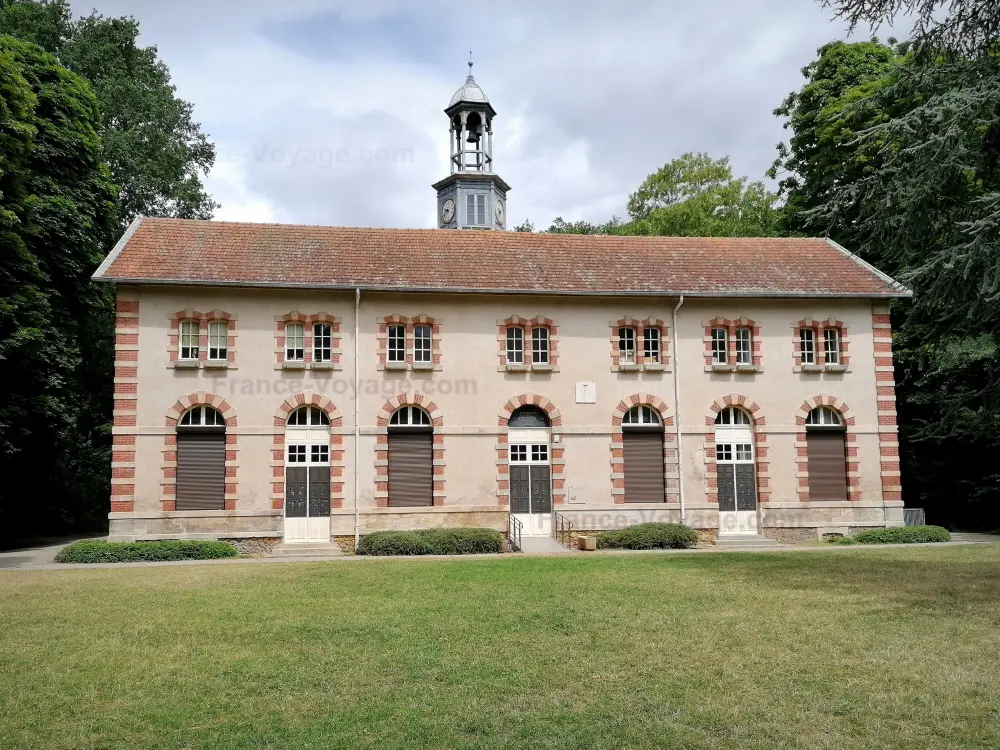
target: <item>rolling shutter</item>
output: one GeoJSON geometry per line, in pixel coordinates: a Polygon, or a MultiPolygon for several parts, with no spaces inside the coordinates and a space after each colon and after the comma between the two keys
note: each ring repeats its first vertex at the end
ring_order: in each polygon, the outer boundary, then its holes
{"type": "Polygon", "coordinates": [[[179,430],[177,436],[176,510],[225,510],[225,468],[226,440],[224,431],[204,430],[185,432],[179,430]]]}
{"type": "Polygon", "coordinates": [[[846,466],[845,433],[840,430],[807,430],[807,439],[809,499],[813,501],[847,501],[847,477],[846,466]]]}
{"type": "Polygon", "coordinates": [[[431,432],[399,432],[388,434],[388,507],[416,507],[433,505],[433,436],[431,432]]]}
{"type": "Polygon", "coordinates": [[[624,476],[625,503],[665,503],[664,450],[664,439],[662,430],[650,431],[625,430],[623,434],[624,476]]]}

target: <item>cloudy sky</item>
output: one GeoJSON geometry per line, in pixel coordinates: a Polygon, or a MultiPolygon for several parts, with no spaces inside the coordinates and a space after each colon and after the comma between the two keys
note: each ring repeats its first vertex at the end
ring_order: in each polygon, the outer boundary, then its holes
{"type": "Polygon", "coordinates": [[[647,174],[685,151],[706,151],[715,156],[730,155],[737,173],[760,178],[773,159],[775,144],[784,136],[780,121],[770,113],[788,92],[801,86],[800,70],[826,41],[845,37],[847,31],[813,0],[603,0],[507,0],[501,3],[400,0],[93,0],[72,3],[79,14],[94,6],[105,15],[133,14],[141,23],[144,44],[155,44],[172,72],[179,96],[194,103],[195,114],[217,147],[218,160],[206,183],[221,205],[217,219],[373,226],[431,227],[436,223],[432,183],[447,175],[447,119],[441,111],[465,78],[469,48],[474,51],[476,78],[495,106],[494,151],[496,170],[513,187],[507,212],[511,225],[527,218],[543,228],[555,217],[601,221],[623,212],[627,196],[647,174]]]}

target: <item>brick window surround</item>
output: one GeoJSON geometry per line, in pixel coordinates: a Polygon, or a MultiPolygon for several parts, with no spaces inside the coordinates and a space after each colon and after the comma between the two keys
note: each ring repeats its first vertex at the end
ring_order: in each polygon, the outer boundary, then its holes
{"type": "Polygon", "coordinates": [[[807,317],[791,324],[793,339],[793,372],[818,372],[827,371],[840,372],[849,371],[850,362],[848,328],[847,324],[833,317],[820,321],[807,317]],[[824,331],[831,328],[836,329],[838,333],[839,353],[840,364],[832,365],[826,365],[824,361],[824,331]],[[811,365],[802,363],[802,352],[800,332],[803,328],[813,330],[814,341],[815,363],[811,365]]]}
{"type": "Polygon", "coordinates": [[[558,327],[551,318],[540,315],[530,319],[516,315],[512,315],[504,320],[497,319],[498,372],[517,371],[558,372],[560,368],[558,364],[560,355],[558,327]],[[549,362],[545,364],[536,364],[532,362],[532,336],[534,328],[544,328],[548,330],[549,340],[549,362]],[[518,364],[507,362],[507,329],[512,327],[519,328],[523,331],[523,362],[518,364]]]}
{"type": "Polygon", "coordinates": [[[880,468],[883,502],[902,502],[898,436],[890,312],[888,304],[882,303],[874,303],[872,309],[873,342],[875,355],[875,370],[880,457],[880,468]]]}
{"type": "Polygon", "coordinates": [[[508,444],[509,420],[513,412],[521,406],[534,405],[546,412],[550,421],[550,458],[553,505],[561,505],[566,501],[564,444],[562,442],[562,427],[563,423],[561,412],[547,397],[538,394],[524,393],[510,398],[498,412],[497,461],[497,497],[499,506],[509,506],[510,493],[508,444]]]}
{"type": "Polygon", "coordinates": [[[669,346],[670,340],[668,327],[664,321],[653,317],[638,319],[626,316],[616,321],[609,321],[610,337],[611,370],[616,372],[628,369],[652,371],[669,371],[671,362],[669,346]],[[619,329],[623,327],[634,328],[636,332],[635,347],[635,365],[620,362],[619,329]],[[658,361],[647,361],[644,356],[644,343],[645,331],[652,328],[659,330],[660,338],[660,356],[658,361]]]}
{"type": "Polygon", "coordinates": [[[293,311],[286,314],[275,317],[275,356],[274,369],[303,368],[341,370],[341,319],[326,313],[307,315],[293,311]],[[304,359],[293,363],[285,361],[285,326],[289,323],[298,323],[303,325],[304,333],[304,359]],[[329,323],[331,327],[331,358],[329,362],[313,363],[313,327],[314,323],[329,323]]]}
{"type": "Polygon", "coordinates": [[[444,425],[444,419],[440,409],[430,397],[416,393],[407,393],[394,396],[383,404],[376,418],[375,470],[376,478],[376,505],[381,508],[388,507],[388,427],[391,416],[399,408],[405,406],[417,406],[429,414],[434,429],[432,437],[433,449],[433,506],[445,506],[445,448],[444,435],[440,430],[444,425]]]}
{"type": "Polygon", "coordinates": [[[408,317],[397,314],[376,318],[377,328],[377,336],[378,370],[419,370],[423,369],[437,371],[442,370],[441,357],[441,319],[423,315],[408,317]],[[415,363],[413,358],[414,346],[414,327],[418,325],[427,325],[431,327],[432,336],[431,347],[432,363],[415,363]],[[388,362],[388,329],[389,325],[403,325],[405,329],[405,363],[388,362]]]}
{"type": "Polygon", "coordinates": [[[730,371],[737,372],[762,372],[762,341],[760,327],[752,320],[745,317],[730,320],[725,318],[718,317],[711,320],[702,321],[704,332],[704,372],[730,371]],[[714,364],[712,348],[712,331],[715,327],[727,330],[727,364],[714,364]],[[751,332],[751,364],[737,364],[737,349],[736,332],[737,328],[748,328],[751,332]]]}
{"type": "Polygon", "coordinates": [[[230,369],[237,369],[236,357],[237,349],[237,335],[236,326],[237,316],[218,309],[203,313],[192,309],[188,309],[172,313],[169,318],[168,345],[169,362],[167,367],[175,368],[179,366],[180,361],[180,324],[184,321],[193,321],[198,323],[199,334],[198,349],[198,359],[192,362],[191,366],[201,368],[215,366],[221,366],[230,369]],[[221,363],[214,363],[208,359],[209,349],[209,322],[222,321],[227,323],[227,359],[221,363]]]}
{"type": "Polygon", "coordinates": [[[116,306],[112,445],[112,470],[110,508],[111,512],[133,512],[135,508],[135,493],[138,365],[139,333],[139,302],[137,292],[119,286],[117,293],[116,306]]]}
{"type": "Polygon", "coordinates": [[[337,407],[328,397],[315,393],[307,392],[289,397],[282,402],[275,412],[273,420],[274,431],[272,439],[272,453],[271,458],[272,476],[270,497],[273,510],[283,510],[285,498],[285,439],[288,417],[291,412],[302,406],[314,406],[322,410],[330,420],[330,500],[332,508],[342,508],[344,500],[344,474],[345,470],[343,436],[340,431],[343,426],[343,416],[337,407]]]}
{"type": "Polygon", "coordinates": [[[161,510],[166,511],[174,511],[176,502],[177,438],[176,427],[183,414],[194,406],[210,406],[218,410],[225,420],[226,425],[225,470],[225,510],[235,510],[237,500],[238,452],[239,448],[236,434],[230,431],[238,426],[236,411],[222,396],[204,392],[199,392],[186,395],[176,401],[167,411],[165,417],[165,426],[171,430],[164,434],[161,489],[161,510]]]}
{"type": "Polygon", "coordinates": [[[626,504],[624,477],[624,456],[622,420],[631,408],[638,405],[651,407],[660,416],[664,429],[664,451],[665,503],[679,503],[678,484],[679,473],[675,419],[668,415],[670,409],[664,400],[655,395],[639,393],[629,396],[619,402],[612,416],[611,461],[612,495],[616,504],[626,504]]]}
{"type": "Polygon", "coordinates": [[[706,413],[705,426],[704,460],[706,465],[706,500],[714,504],[718,504],[718,480],[716,456],[715,421],[719,413],[730,406],[740,407],[751,416],[754,439],[754,452],[756,468],[757,503],[767,503],[770,499],[770,463],[765,418],[758,404],[744,395],[733,393],[715,400],[706,413]]]}
{"type": "Polygon", "coordinates": [[[818,406],[827,406],[833,408],[840,416],[846,428],[845,443],[847,470],[847,501],[860,501],[860,478],[857,439],[855,428],[855,417],[847,415],[850,410],[847,404],[832,395],[823,394],[810,398],[802,403],[795,418],[796,430],[795,446],[797,455],[797,491],[801,502],[809,501],[807,436],[806,431],[806,420],[810,412],[818,406]]]}

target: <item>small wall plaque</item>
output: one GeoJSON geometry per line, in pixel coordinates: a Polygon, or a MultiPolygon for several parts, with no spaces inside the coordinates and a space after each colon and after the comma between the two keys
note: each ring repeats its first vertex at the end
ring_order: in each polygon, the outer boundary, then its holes
{"type": "Polygon", "coordinates": [[[591,381],[579,381],[575,383],[576,403],[581,404],[591,404],[596,403],[596,383],[591,381]]]}

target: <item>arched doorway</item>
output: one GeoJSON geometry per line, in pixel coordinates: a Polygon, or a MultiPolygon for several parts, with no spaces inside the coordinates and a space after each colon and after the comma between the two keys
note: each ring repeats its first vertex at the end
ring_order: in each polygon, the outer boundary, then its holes
{"type": "Polygon", "coordinates": [[[626,503],[665,503],[664,429],[661,416],[651,407],[646,405],[635,405],[621,419],[622,433],[624,488],[624,499],[626,503]]]}
{"type": "Polygon", "coordinates": [[[552,495],[550,447],[550,421],[546,412],[536,405],[525,405],[516,409],[511,415],[508,422],[508,436],[510,495],[510,512],[522,525],[522,535],[527,536],[549,536],[551,532],[552,495]]]}
{"type": "Polygon", "coordinates": [[[840,414],[830,406],[817,406],[810,411],[805,421],[806,435],[809,501],[848,501],[848,491],[846,447],[846,427],[840,414]]]}
{"type": "Polygon", "coordinates": [[[432,506],[434,500],[433,447],[433,422],[428,412],[418,406],[401,406],[391,415],[388,425],[388,493],[387,506],[392,507],[413,507],[432,506]]]}
{"type": "Polygon", "coordinates": [[[751,416],[740,408],[729,406],[719,412],[715,421],[715,433],[720,534],[756,534],[758,529],[757,518],[757,497],[753,425],[751,416]]]}
{"type": "Polygon", "coordinates": [[[317,406],[302,406],[289,413],[286,424],[285,440],[286,462],[285,476],[284,539],[285,543],[330,542],[330,421],[328,415],[317,406]]]}
{"type": "Polygon", "coordinates": [[[211,406],[199,405],[191,408],[182,415],[176,426],[177,452],[175,509],[179,511],[224,510],[226,505],[226,430],[225,419],[219,411],[211,406]]]}

